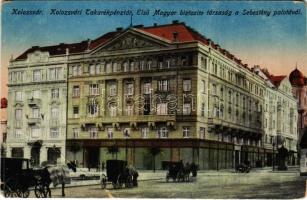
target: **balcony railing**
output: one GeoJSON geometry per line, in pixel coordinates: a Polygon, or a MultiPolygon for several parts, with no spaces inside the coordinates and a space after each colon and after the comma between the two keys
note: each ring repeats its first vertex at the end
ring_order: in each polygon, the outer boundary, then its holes
{"type": "Polygon", "coordinates": [[[41,99],[33,98],[32,99],[28,99],[28,105],[31,106],[39,106],[41,103],[41,99]]]}
{"type": "Polygon", "coordinates": [[[34,125],[41,122],[41,119],[40,118],[36,118],[30,117],[32,118],[28,118],[28,124],[30,125],[34,125]]]}

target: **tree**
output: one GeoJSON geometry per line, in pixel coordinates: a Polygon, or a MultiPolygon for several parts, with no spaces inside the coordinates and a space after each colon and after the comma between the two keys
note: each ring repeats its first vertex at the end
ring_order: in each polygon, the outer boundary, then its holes
{"type": "Polygon", "coordinates": [[[114,159],[114,153],[116,157],[116,161],[117,159],[117,154],[119,151],[119,147],[117,145],[113,145],[109,147],[108,148],[108,153],[113,155],[112,156],[114,159]]]}
{"type": "Polygon", "coordinates": [[[162,151],[159,147],[152,147],[149,149],[149,153],[152,155],[153,163],[153,169],[154,173],[156,169],[155,163],[156,159],[156,156],[160,154],[162,151]]]}

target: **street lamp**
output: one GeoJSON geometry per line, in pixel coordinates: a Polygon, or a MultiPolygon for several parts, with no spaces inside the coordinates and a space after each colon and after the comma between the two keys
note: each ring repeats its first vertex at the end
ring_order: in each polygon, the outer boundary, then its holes
{"type": "Polygon", "coordinates": [[[273,151],[272,160],[273,168],[273,172],[275,169],[275,158],[274,160],[275,154],[275,147],[274,149],[275,145],[275,143],[274,141],[272,145],[273,147],[273,151]]]}

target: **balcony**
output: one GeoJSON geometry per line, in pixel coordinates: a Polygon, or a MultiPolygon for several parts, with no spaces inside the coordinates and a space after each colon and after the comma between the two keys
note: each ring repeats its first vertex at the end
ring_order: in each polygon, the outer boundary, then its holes
{"type": "Polygon", "coordinates": [[[30,98],[32,99],[28,99],[28,105],[32,107],[33,106],[40,106],[41,104],[41,99],[35,98],[30,98]]]}
{"type": "MultiPolygon", "coordinates": [[[[176,121],[176,119],[175,115],[135,115],[133,116],[121,116],[111,117],[107,116],[91,118],[85,117],[81,117],[79,121],[80,123],[84,124],[101,123],[105,124],[120,123],[138,123],[157,122],[163,122],[176,121]]],[[[73,121],[75,120],[71,120],[71,122],[73,121]]]]}
{"type": "Polygon", "coordinates": [[[40,118],[36,118],[30,117],[32,118],[28,118],[28,125],[36,125],[36,124],[41,122],[41,119],[40,118]]]}

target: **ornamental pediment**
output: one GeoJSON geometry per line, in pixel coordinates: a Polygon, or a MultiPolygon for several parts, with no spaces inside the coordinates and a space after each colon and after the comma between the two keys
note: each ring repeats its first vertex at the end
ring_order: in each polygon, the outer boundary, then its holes
{"type": "Polygon", "coordinates": [[[49,54],[48,52],[34,51],[33,53],[29,53],[27,57],[28,57],[28,62],[33,63],[35,63],[48,62],[49,58],[49,54]]]}
{"type": "Polygon", "coordinates": [[[130,50],[128,51],[138,51],[146,49],[151,49],[164,48],[168,46],[165,42],[162,42],[154,38],[151,38],[147,36],[146,37],[139,34],[136,34],[132,32],[127,32],[117,38],[115,38],[108,42],[93,54],[99,54],[117,51],[118,52],[130,50]]]}

